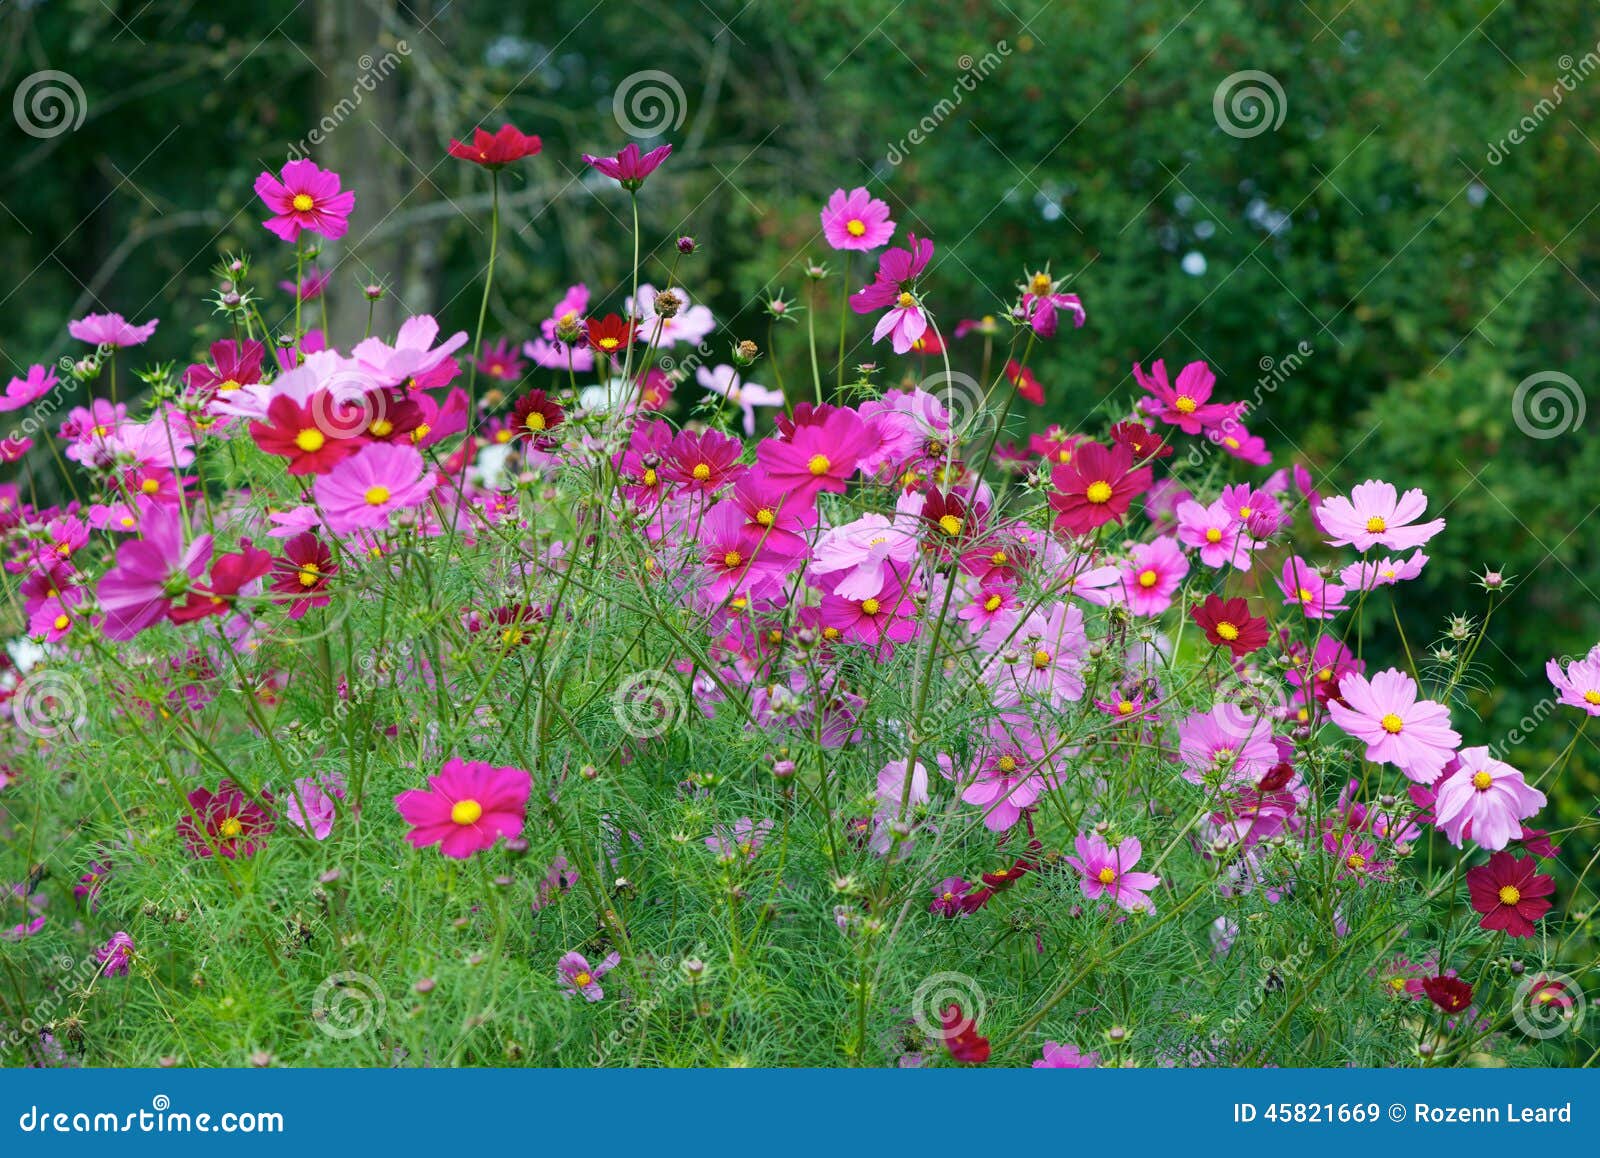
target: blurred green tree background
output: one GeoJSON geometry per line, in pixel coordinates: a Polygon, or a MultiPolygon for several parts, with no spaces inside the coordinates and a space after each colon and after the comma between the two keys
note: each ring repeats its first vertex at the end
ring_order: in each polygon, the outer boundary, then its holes
{"type": "MultiPolygon", "coordinates": [[[[221,254],[249,251],[276,281],[293,273],[261,225],[251,181],[301,147],[359,194],[350,234],[324,255],[335,334],[360,333],[369,281],[388,286],[380,327],[408,312],[438,312],[448,330],[473,327],[488,241],[485,175],[444,155],[449,138],[509,121],[544,138],[544,154],[510,171],[490,337],[529,338],[566,284],[582,279],[619,310],[631,255],[626,201],[582,166],[580,152],[612,152],[643,124],[676,150],[641,198],[648,241],[692,234],[702,247],[679,277],[719,318],[713,362],[741,337],[768,344],[765,302],[776,291],[805,305],[807,258],[823,259],[816,211],[831,189],[866,184],[892,204],[900,225],[936,239],[931,302],[947,332],[957,318],[1003,312],[1026,273],[1047,266],[1085,299],[1091,322],[1043,347],[1034,360],[1051,400],[1042,420],[1072,426],[1107,400],[1126,406],[1134,360],[1211,361],[1225,397],[1262,397],[1251,423],[1282,464],[1305,462],[1328,491],[1374,476],[1425,488],[1451,526],[1404,605],[1413,647],[1437,639],[1447,612],[1483,613],[1469,575],[1490,566],[1516,578],[1494,632],[1474,736],[1489,743],[1546,695],[1544,660],[1587,650],[1600,637],[1599,450],[1581,416],[1599,371],[1600,22],[1594,5],[1551,0],[1145,0],[1120,5],[1041,0],[542,0],[538,3],[353,0],[333,4],[110,0],[0,2],[0,87],[14,98],[0,157],[0,348],[7,373],[71,352],[65,320],[94,309],[163,319],[149,356],[189,360],[214,334],[206,298],[221,254]],[[22,87],[42,69],[67,73],[81,90],[81,124],[45,135],[22,128],[22,87]]],[[[1516,760],[1536,769],[1571,737],[1566,723],[1535,726],[1516,760]]],[[[790,329],[762,365],[804,374],[804,350],[790,329]]],[[[1599,761],[1585,742],[1572,787],[1592,803],[1599,761]]],[[[842,263],[834,259],[818,325],[833,334],[842,263]]],[[[853,321],[851,362],[869,360],[868,326],[853,321]]],[[[646,270],[659,284],[671,251],[664,245],[646,270]]]]}

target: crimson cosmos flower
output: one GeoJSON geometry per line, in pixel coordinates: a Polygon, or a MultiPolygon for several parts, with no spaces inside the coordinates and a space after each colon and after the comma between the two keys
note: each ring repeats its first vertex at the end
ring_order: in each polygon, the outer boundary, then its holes
{"type": "Polygon", "coordinates": [[[611,314],[602,319],[589,318],[586,323],[589,346],[605,355],[611,355],[626,349],[634,339],[634,327],[632,321],[624,321],[618,314],[611,314]]]}
{"type": "Polygon", "coordinates": [[[197,788],[188,794],[189,812],[178,821],[177,830],[191,856],[198,858],[222,857],[230,859],[250,857],[263,845],[265,836],[273,831],[275,823],[263,802],[271,803],[271,796],[263,793],[263,801],[249,797],[232,781],[223,779],[215,793],[204,787],[197,788]]]}
{"type": "Polygon", "coordinates": [[[331,599],[326,593],[332,578],[339,569],[328,546],[313,533],[306,530],[285,541],[283,558],[275,560],[270,589],[280,597],[291,601],[289,619],[301,619],[311,608],[329,605],[331,599]]]}
{"type": "Polygon", "coordinates": [[[1227,647],[1235,658],[1241,658],[1266,645],[1269,637],[1267,620],[1250,616],[1246,600],[1238,597],[1224,600],[1211,593],[1202,604],[1192,605],[1191,616],[1204,632],[1207,639],[1213,646],[1227,647]]]}
{"type": "Polygon", "coordinates": [[[1455,977],[1441,975],[1427,978],[1421,981],[1423,992],[1434,1004],[1447,1013],[1458,1013],[1466,1009],[1472,1003],[1473,991],[1470,984],[1455,977]]]}
{"type": "Polygon", "coordinates": [[[671,145],[660,146],[643,155],[637,143],[630,143],[613,157],[602,157],[583,154],[582,159],[597,171],[618,181],[625,190],[636,191],[647,177],[672,153],[671,145]]]}
{"type": "Polygon", "coordinates": [[[1473,909],[1481,914],[1480,927],[1489,931],[1503,930],[1512,937],[1532,937],[1535,931],[1534,923],[1553,906],[1547,898],[1555,890],[1554,878],[1538,874],[1534,859],[1519,857],[1504,851],[1496,851],[1486,864],[1467,870],[1466,879],[1473,909]]]}
{"type": "Polygon", "coordinates": [[[1132,453],[1126,445],[1118,444],[1108,448],[1098,443],[1084,441],[1075,448],[1070,461],[1058,463],[1052,470],[1051,481],[1054,489],[1049,498],[1050,505],[1057,513],[1055,528],[1075,534],[1083,534],[1109,522],[1121,519],[1133,499],[1153,485],[1153,471],[1148,467],[1134,468],[1132,453]]]}
{"type": "Polygon", "coordinates": [[[520,397],[514,405],[510,420],[510,428],[516,436],[528,439],[537,448],[543,450],[556,443],[552,433],[564,420],[564,412],[561,407],[549,398],[543,390],[535,389],[520,397]]]}
{"type": "Polygon", "coordinates": [[[953,1003],[941,1010],[941,1034],[946,1048],[955,1061],[965,1064],[981,1064],[987,1061],[990,1055],[990,1041],[977,1033],[976,1023],[965,1016],[959,1004],[953,1003]]]}
{"type": "Polygon", "coordinates": [[[539,153],[543,145],[538,135],[524,134],[510,124],[506,124],[493,134],[480,127],[474,129],[471,145],[452,138],[448,150],[450,156],[469,161],[492,170],[497,170],[510,163],[539,153]]]}

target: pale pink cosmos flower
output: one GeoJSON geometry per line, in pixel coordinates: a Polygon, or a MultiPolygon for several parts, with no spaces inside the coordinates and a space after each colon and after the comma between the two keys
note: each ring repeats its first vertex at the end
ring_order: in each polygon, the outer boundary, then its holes
{"type": "Polygon", "coordinates": [[[812,569],[823,587],[846,599],[863,599],[876,594],[883,585],[889,564],[910,564],[918,557],[920,540],[915,521],[869,513],[853,521],[825,532],[814,547],[812,569]]]}
{"type": "Polygon", "coordinates": [[[1387,482],[1370,479],[1354,487],[1348,499],[1339,495],[1325,500],[1315,509],[1319,524],[1331,537],[1326,541],[1332,546],[1352,546],[1363,552],[1377,545],[1392,551],[1405,551],[1420,547],[1445,527],[1445,520],[1441,518],[1419,524],[1415,522],[1426,510],[1427,498],[1422,490],[1414,488],[1397,497],[1396,487],[1387,482]]]}
{"type": "Polygon", "coordinates": [[[639,286],[637,299],[630,297],[625,300],[625,312],[638,320],[637,332],[645,342],[653,342],[659,348],[670,348],[678,344],[697,346],[715,330],[716,324],[711,310],[703,304],[692,304],[687,291],[681,286],[672,287],[680,305],[673,317],[667,318],[659,316],[654,307],[660,291],[647,282],[639,286]]]}
{"type": "Polygon", "coordinates": [[[1173,594],[1189,571],[1189,564],[1175,538],[1162,536],[1147,544],[1135,544],[1130,553],[1130,560],[1121,573],[1124,600],[1132,614],[1143,616],[1159,615],[1171,606],[1173,594]]]}
{"type": "Polygon", "coordinates": [[[522,351],[538,365],[546,369],[569,370],[575,373],[583,373],[594,369],[594,352],[586,345],[571,345],[560,340],[557,332],[564,327],[571,331],[579,330],[581,321],[587,311],[590,295],[586,285],[581,283],[570,286],[549,317],[541,322],[541,337],[524,344],[522,351]]]}
{"type": "Polygon", "coordinates": [[[1600,716],[1600,645],[1596,645],[1584,658],[1568,662],[1564,668],[1560,661],[1553,658],[1547,662],[1546,675],[1559,694],[1559,702],[1579,709],[1592,716],[1600,716]]]}
{"type": "Polygon", "coordinates": [[[433,345],[440,332],[439,323],[430,315],[409,317],[401,324],[393,347],[376,337],[366,338],[352,349],[353,358],[360,368],[383,385],[405,384],[425,390],[447,385],[460,370],[451,355],[469,341],[466,331],[457,331],[438,346],[433,345]]]}
{"type": "Polygon", "coordinates": [[[1544,794],[1526,783],[1523,773],[1506,763],[1492,757],[1487,747],[1479,746],[1460,750],[1458,769],[1444,778],[1436,789],[1435,813],[1437,826],[1456,847],[1461,847],[1465,839],[1472,839],[1485,850],[1498,851],[1522,834],[1522,821],[1535,815],[1547,802],[1544,794]]]}
{"type": "Polygon", "coordinates": [[[894,233],[895,223],[889,217],[890,209],[886,202],[873,198],[865,187],[857,187],[848,193],[842,188],[835,190],[820,214],[824,237],[833,249],[843,251],[865,251],[875,249],[887,243],[894,233]]]}
{"type": "Polygon", "coordinates": [[[1394,765],[1413,781],[1427,784],[1437,777],[1460,743],[1462,737],[1450,727],[1450,712],[1445,704],[1417,698],[1418,687],[1408,675],[1393,668],[1374,674],[1370,680],[1356,672],[1347,673],[1339,683],[1339,699],[1329,699],[1327,707],[1335,724],[1348,734],[1367,744],[1365,759],[1394,765]]]}
{"type": "Polygon", "coordinates": [[[731,827],[719,825],[712,836],[705,838],[706,846],[716,853],[719,861],[730,863],[739,860],[750,862],[755,860],[774,824],[772,820],[755,821],[749,817],[738,817],[731,827]]]}
{"type": "Polygon", "coordinates": [[[1083,1053],[1072,1043],[1063,1044],[1052,1041],[1046,1041],[1042,1049],[1042,1057],[1032,1063],[1032,1068],[1096,1068],[1099,1064],[1100,1056],[1097,1052],[1083,1053]]]}
{"type": "Polygon", "coordinates": [[[1042,700],[1055,706],[1081,699],[1085,690],[1081,667],[1089,646],[1082,609],[1059,601],[1018,620],[1015,614],[997,618],[989,630],[979,638],[979,648],[989,653],[981,677],[993,687],[996,706],[1012,707],[1028,699],[1042,700]]]}
{"type": "Polygon", "coordinates": [[[563,995],[568,998],[581,994],[589,1003],[598,1002],[604,998],[604,991],[598,982],[621,961],[618,952],[609,953],[599,964],[591,966],[582,953],[568,952],[558,960],[558,971],[559,979],[563,986],[563,995]]]}
{"type": "Polygon", "coordinates": [[[757,407],[781,407],[784,403],[784,396],[782,392],[754,382],[742,381],[740,372],[731,365],[721,364],[711,368],[701,366],[696,369],[697,380],[704,389],[726,399],[742,411],[744,433],[748,436],[753,435],[755,428],[755,411],[757,407]]]}
{"type": "MultiPolygon", "coordinates": [[[[984,729],[984,738],[975,755],[974,762],[963,781],[962,801],[982,808],[984,825],[992,831],[1006,831],[1017,823],[1025,809],[1032,807],[1043,792],[1056,786],[1051,767],[1046,758],[1047,744],[1023,716],[1008,713],[988,722],[984,729]]],[[[941,768],[947,778],[954,775],[953,769],[941,768]]]]}
{"type": "Polygon", "coordinates": [[[286,795],[285,818],[289,824],[319,841],[325,840],[331,833],[337,812],[336,801],[343,800],[345,795],[343,777],[335,771],[315,776],[296,778],[291,789],[286,795]]]}
{"type": "Polygon", "coordinates": [[[128,322],[118,313],[88,315],[83,318],[69,322],[68,329],[71,336],[77,339],[97,346],[128,347],[141,345],[153,335],[160,319],[152,319],[146,323],[137,325],[128,322]]]}
{"type": "Polygon", "coordinates": [[[1126,837],[1113,847],[1100,835],[1079,833],[1075,838],[1074,845],[1077,855],[1065,857],[1066,862],[1081,875],[1080,888],[1088,900],[1110,899],[1125,911],[1153,913],[1155,907],[1146,893],[1161,883],[1159,877],[1151,873],[1131,871],[1142,855],[1142,844],[1137,838],[1126,837]]]}
{"type": "Polygon", "coordinates": [[[1182,778],[1190,784],[1231,787],[1256,784],[1280,759],[1270,723],[1258,715],[1230,702],[1215,704],[1210,710],[1191,714],[1179,726],[1179,759],[1183,766],[1182,778]]]}
{"type": "Polygon", "coordinates": [[[877,776],[877,793],[878,805],[874,817],[874,832],[869,844],[870,850],[878,855],[886,855],[895,843],[891,823],[898,821],[909,824],[912,812],[916,807],[927,803],[930,799],[928,773],[926,768],[920,761],[916,763],[907,783],[907,763],[904,759],[887,762],[877,776]]]}
{"type": "Polygon", "coordinates": [[[1371,591],[1377,588],[1416,578],[1428,561],[1428,557],[1418,550],[1408,559],[1395,559],[1388,557],[1373,561],[1357,561],[1346,566],[1339,574],[1341,584],[1349,590],[1362,591],[1371,591]]]}
{"type": "Polygon", "coordinates": [[[417,506],[426,501],[437,477],[431,469],[425,472],[422,454],[409,444],[373,443],[338,464],[328,474],[316,476],[314,495],[326,518],[327,527],[339,535],[363,529],[380,530],[388,527],[392,512],[417,506]]]}
{"type": "Polygon", "coordinates": [[[1312,564],[1297,555],[1285,560],[1278,583],[1288,605],[1300,607],[1308,619],[1328,619],[1349,608],[1344,601],[1346,591],[1344,587],[1327,581],[1312,564]]]}
{"type": "Polygon", "coordinates": [[[1242,571],[1250,570],[1252,541],[1240,519],[1224,498],[1220,498],[1206,506],[1192,500],[1181,501],[1176,508],[1178,541],[1185,546],[1197,550],[1202,564],[1212,568],[1231,566],[1242,571]]]}

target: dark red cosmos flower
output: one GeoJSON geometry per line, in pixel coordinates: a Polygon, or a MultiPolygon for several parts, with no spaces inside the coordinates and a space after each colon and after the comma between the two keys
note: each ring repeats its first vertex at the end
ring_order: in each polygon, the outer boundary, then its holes
{"type": "Polygon", "coordinates": [[[616,314],[611,314],[601,319],[590,318],[585,321],[589,346],[604,355],[613,355],[625,350],[633,342],[635,334],[634,325],[631,321],[626,321],[616,314]]]}
{"type": "Polygon", "coordinates": [[[265,422],[251,421],[250,433],[263,452],[289,458],[288,473],[297,475],[325,473],[364,445],[363,439],[340,437],[338,431],[331,432],[319,426],[319,418],[329,413],[327,406],[320,406],[315,396],[303,405],[281,394],[269,404],[265,422]]]}
{"type": "Polygon", "coordinates": [[[208,616],[228,613],[244,587],[265,575],[271,569],[273,558],[268,552],[255,548],[250,538],[241,538],[239,552],[219,555],[212,562],[209,579],[190,592],[185,603],[173,608],[169,614],[175,623],[188,623],[208,616]]]}
{"type": "Polygon", "coordinates": [[[302,618],[310,608],[326,606],[331,602],[327,593],[332,578],[339,569],[328,546],[308,530],[294,536],[284,544],[284,557],[274,561],[270,589],[291,603],[289,616],[293,621],[302,618]]]}
{"type": "Polygon", "coordinates": [[[1057,513],[1055,528],[1075,534],[1083,534],[1111,521],[1119,521],[1133,500],[1153,484],[1153,472],[1148,466],[1135,468],[1130,450],[1119,444],[1108,448],[1098,443],[1086,442],[1076,447],[1069,462],[1059,463],[1052,469],[1051,480],[1054,489],[1049,498],[1050,505],[1057,513]]]}
{"type": "Polygon", "coordinates": [[[492,170],[540,152],[543,144],[538,136],[524,134],[510,124],[506,124],[492,134],[480,127],[474,129],[471,145],[452,139],[448,149],[448,155],[469,161],[492,170]]]}
{"type": "Polygon", "coordinates": [[[671,145],[662,145],[642,155],[638,144],[630,142],[613,157],[604,157],[582,154],[582,159],[601,174],[618,181],[625,190],[636,191],[647,177],[672,153],[671,145]]]}
{"type": "Polygon", "coordinates": [[[232,781],[223,779],[215,793],[204,787],[197,788],[188,795],[189,812],[179,820],[177,830],[191,856],[202,859],[217,856],[233,859],[250,857],[263,845],[265,837],[274,830],[275,823],[266,806],[273,798],[265,792],[260,800],[249,797],[232,781]]]}
{"type": "Polygon", "coordinates": [[[544,609],[522,604],[511,604],[497,607],[486,617],[475,617],[469,626],[471,632],[490,631],[496,636],[500,645],[506,648],[532,643],[537,638],[531,628],[545,618],[544,609]]]}
{"type": "Polygon", "coordinates": [[[935,545],[941,540],[959,540],[964,536],[969,539],[982,531],[983,519],[989,509],[986,504],[969,505],[966,498],[958,492],[948,493],[933,489],[927,493],[920,517],[921,521],[928,526],[935,545]]]}
{"type": "Polygon", "coordinates": [[[1006,377],[1016,389],[1018,396],[1026,401],[1035,405],[1043,405],[1045,400],[1042,385],[1030,369],[1013,359],[1008,361],[1005,370],[1006,377]]]}
{"type": "Polygon", "coordinates": [[[993,891],[1008,887],[1025,875],[1035,866],[1026,860],[1018,858],[1012,865],[981,874],[981,881],[993,891]]]}
{"type": "Polygon", "coordinates": [[[1481,914],[1480,927],[1492,931],[1504,930],[1511,937],[1531,937],[1535,931],[1534,923],[1553,906],[1547,897],[1555,891],[1554,878],[1538,874],[1534,859],[1515,856],[1509,852],[1496,851],[1487,863],[1468,870],[1466,878],[1473,909],[1481,914]]]}
{"type": "Polygon", "coordinates": [[[965,1016],[959,1004],[953,1003],[941,1011],[941,1034],[944,1044],[952,1059],[963,1064],[981,1064],[987,1061],[990,1055],[990,1041],[977,1033],[976,1023],[965,1016]]]}
{"type": "Polygon", "coordinates": [[[1191,606],[1191,616],[1204,632],[1207,640],[1214,646],[1227,647],[1235,658],[1241,658],[1266,645],[1269,637],[1267,620],[1250,616],[1246,600],[1238,597],[1224,600],[1212,593],[1200,604],[1191,606]]]}
{"type": "Polygon", "coordinates": [[[513,407],[509,425],[514,436],[528,440],[538,449],[544,450],[556,444],[553,432],[564,420],[564,410],[541,389],[534,389],[518,398],[513,407]]]}
{"type": "Polygon", "coordinates": [[[1421,983],[1424,994],[1439,1008],[1448,1013],[1459,1013],[1471,1005],[1473,994],[1472,985],[1455,977],[1441,975],[1423,979],[1421,983]]]}
{"type": "Polygon", "coordinates": [[[795,403],[792,415],[779,414],[774,416],[774,424],[782,441],[792,440],[797,429],[807,426],[819,426],[824,424],[829,416],[842,408],[828,403],[815,404],[806,400],[795,403]]]}
{"type": "Polygon", "coordinates": [[[1137,462],[1146,462],[1169,457],[1174,453],[1172,446],[1160,435],[1138,422],[1120,422],[1111,427],[1110,435],[1114,442],[1128,447],[1137,462]]]}

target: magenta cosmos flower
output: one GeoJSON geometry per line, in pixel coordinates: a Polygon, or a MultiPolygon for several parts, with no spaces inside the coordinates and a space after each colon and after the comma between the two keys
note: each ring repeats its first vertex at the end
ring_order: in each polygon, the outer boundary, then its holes
{"type": "Polygon", "coordinates": [[[1440,773],[1462,739],[1451,727],[1448,706],[1431,700],[1417,700],[1417,684],[1402,671],[1392,668],[1375,674],[1370,680],[1355,672],[1345,675],[1339,685],[1340,698],[1327,702],[1334,723],[1349,735],[1367,744],[1365,759],[1398,767],[1409,778],[1420,783],[1430,782],[1440,773]]]}
{"type": "Polygon", "coordinates": [[[429,777],[427,789],[411,789],[393,798],[402,818],[412,826],[405,839],[419,849],[438,843],[443,856],[461,860],[493,846],[502,837],[517,837],[522,831],[531,783],[531,773],[512,767],[503,767],[451,757],[436,776],[429,777]]]}
{"type": "Polygon", "coordinates": [[[129,971],[136,943],[126,931],[117,931],[105,945],[95,950],[96,960],[101,962],[103,976],[126,975],[129,971]]]}
{"type": "Polygon", "coordinates": [[[115,313],[92,314],[70,322],[68,326],[70,336],[93,345],[121,348],[141,345],[153,335],[160,319],[152,319],[146,323],[138,325],[127,322],[122,315],[115,313]]]}
{"type": "Polygon", "coordinates": [[[1189,564],[1176,539],[1162,536],[1147,544],[1136,544],[1131,550],[1129,562],[1122,572],[1123,593],[1130,611],[1135,615],[1152,616],[1161,614],[1171,605],[1172,596],[1189,571],[1189,564]]]}
{"type": "Polygon", "coordinates": [[[792,496],[791,502],[811,508],[820,492],[844,493],[846,481],[856,470],[859,463],[875,446],[875,436],[854,410],[837,408],[818,421],[796,426],[788,440],[769,438],[757,447],[757,462],[769,481],[792,496]]]}
{"type": "Polygon", "coordinates": [[[1316,510],[1319,525],[1331,536],[1327,541],[1332,546],[1351,546],[1365,552],[1375,545],[1394,551],[1412,550],[1424,544],[1446,526],[1443,518],[1420,524],[1415,522],[1425,511],[1428,499],[1421,489],[1412,489],[1397,497],[1395,486],[1379,480],[1368,480],[1354,487],[1349,498],[1337,496],[1325,500],[1316,510]]]}
{"type": "Polygon", "coordinates": [[[331,239],[337,239],[346,233],[355,198],[354,192],[340,190],[340,179],[337,173],[322,169],[308,159],[286,162],[277,178],[268,172],[260,173],[253,187],[274,215],[262,225],[286,242],[295,243],[303,230],[331,239]]]}
{"type": "Polygon", "coordinates": [[[863,251],[875,249],[885,244],[894,233],[895,224],[889,217],[890,209],[886,203],[872,197],[865,187],[858,187],[847,193],[843,188],[835,190],[820,214],[823,231],[828,244],[837,251],[863,251]]]}
{"type": "Polygon", "coordinates": [[[25,378],[11,377],[4,396],[0,396],[0,412],[17,410],[34,402],[48,394],[58,383],[54,369],[39,365],[31,365],[25,378]]]}
{"type": "Polygon", "coordinates": [[[1558,692],[1560,703],[1578,708],[1592,716],[1600,715],[1600,645],[1582,659],[1569,662],[1565,667],[1556,659],[1549,660],[1546,669],[1547,677],[1558,692]]]}
{"type": "Polygon", "coordinates": [[[406,444],[374,443],[336,465],[328,474],[318,476],[314,485],[314,495],[325,514],[328,527],[340,535],[363,529],[387,529],[392,512],[417,506],[427,500],[436,476],[431,470],[424,474],[424,461],[418,449],[406,444]]]}
{"type": "Polygon", "coordinates": [[[1073,842],[1078,855],[1065,857],[1068,864],[1081,875],[1080,888],[1088,900],[1110,899],[1125,911],[1153,912],[1155,908],[1146,894],[1161,883],[1155,874],[1131,871],[1142,855],[1142,846],[1138,839],[1128,836],[1113,848],[1099,834],[1079,834],[1073,842]]]}
{"type": "Polygon", "coordinates": [[[1135,362],[1132,372],[1138,384],[1153,396],[1141,400],[1140,405],[1144,412],[1191,435],[1219,426],[1227,420],[1238,420],[1243,403],[1222,404],[1209,401],[1217,378],[1207,364],[1199,361],[1189,363],[1180,372],[1175,386],[1170,384],[1163,360],[1155,360],[1148,374],[1135,362]]]}
{"type": "Polygon", "coordinates": [[[928,323],[915,290],[915,283],[930,262],[934,249],[932,240],[908,235],[909,249],[891,248],[881,255],[874,281],[849,298],[851,309],[858,314],[866,314],[878,309],[888,309],[875,326],[873,337],[874,343],[890,336],[895,354],[907,353],[928,329],[928,323]]]}
{"type": "Polygon", "coordinates": [[[1059,1043],[1047,1040],[1042,1049],[1042,1057],[1032,1063],[1032,1068],[1094,1068],[1098,1066],[1101,1056],[1097,1053],[1083,1053],[1072,1043],[1059,1043]]]}
{"type": "Polygon", "coordinates": [[[655,171],[671,153],[672,145],[662,145],[643,155],[637,143],[630,142],[613,157],[603,157],[583,154],[582,159],[595,170],[619,182],[622,187],[632,192],[641,187],[645,179],[655,171]]]}
{"type": "Polygon", "coordinates": [[[1535,815],[1546,803],[1545,795],[1526,783],[1522,772],[1491,756],[1486,746],[1461,749],[1458,768],[1442,780],[1436,790],[1435,813],[1437,826],[1457,848],[1469,837],[1486,850],[1497,851],[1522,835],[1521,821],[1535,815]]]}
{"type": "Polygon", "coordinates": [[[580,994],[590,1003],[603,1000],[604,992],[598,982],[619,963],[620,959],[618,952],[613,952],[592,967],[584,956],[576,952],[569,952],[558,960],[558,974],[563,986],[563,995],[569,998],[580,994]]]}
{"type": "Polygon", "coordinates": [[[1285,560],[1278,583],[1287,605],[1299,606],[1308,619],[1329,619],[1348,608],[1345,598],[1346,590],[1343,586],[1328,582],[1314,566],[1296,554],[1285,560]]]}
{"type": "Polygon", "coordinates": [[[101,578],[97,596],[104,612],[103,629],[108,639],[128,640],[167,617],[175,600],[185,597],[191,585],[204,574],[212,554],[212,536],[203,534],[185,547],[179,511],[171,507],[145,503],[140,528],[141,538],[127,540],[118,549],[116,565],[101,578]]]}

